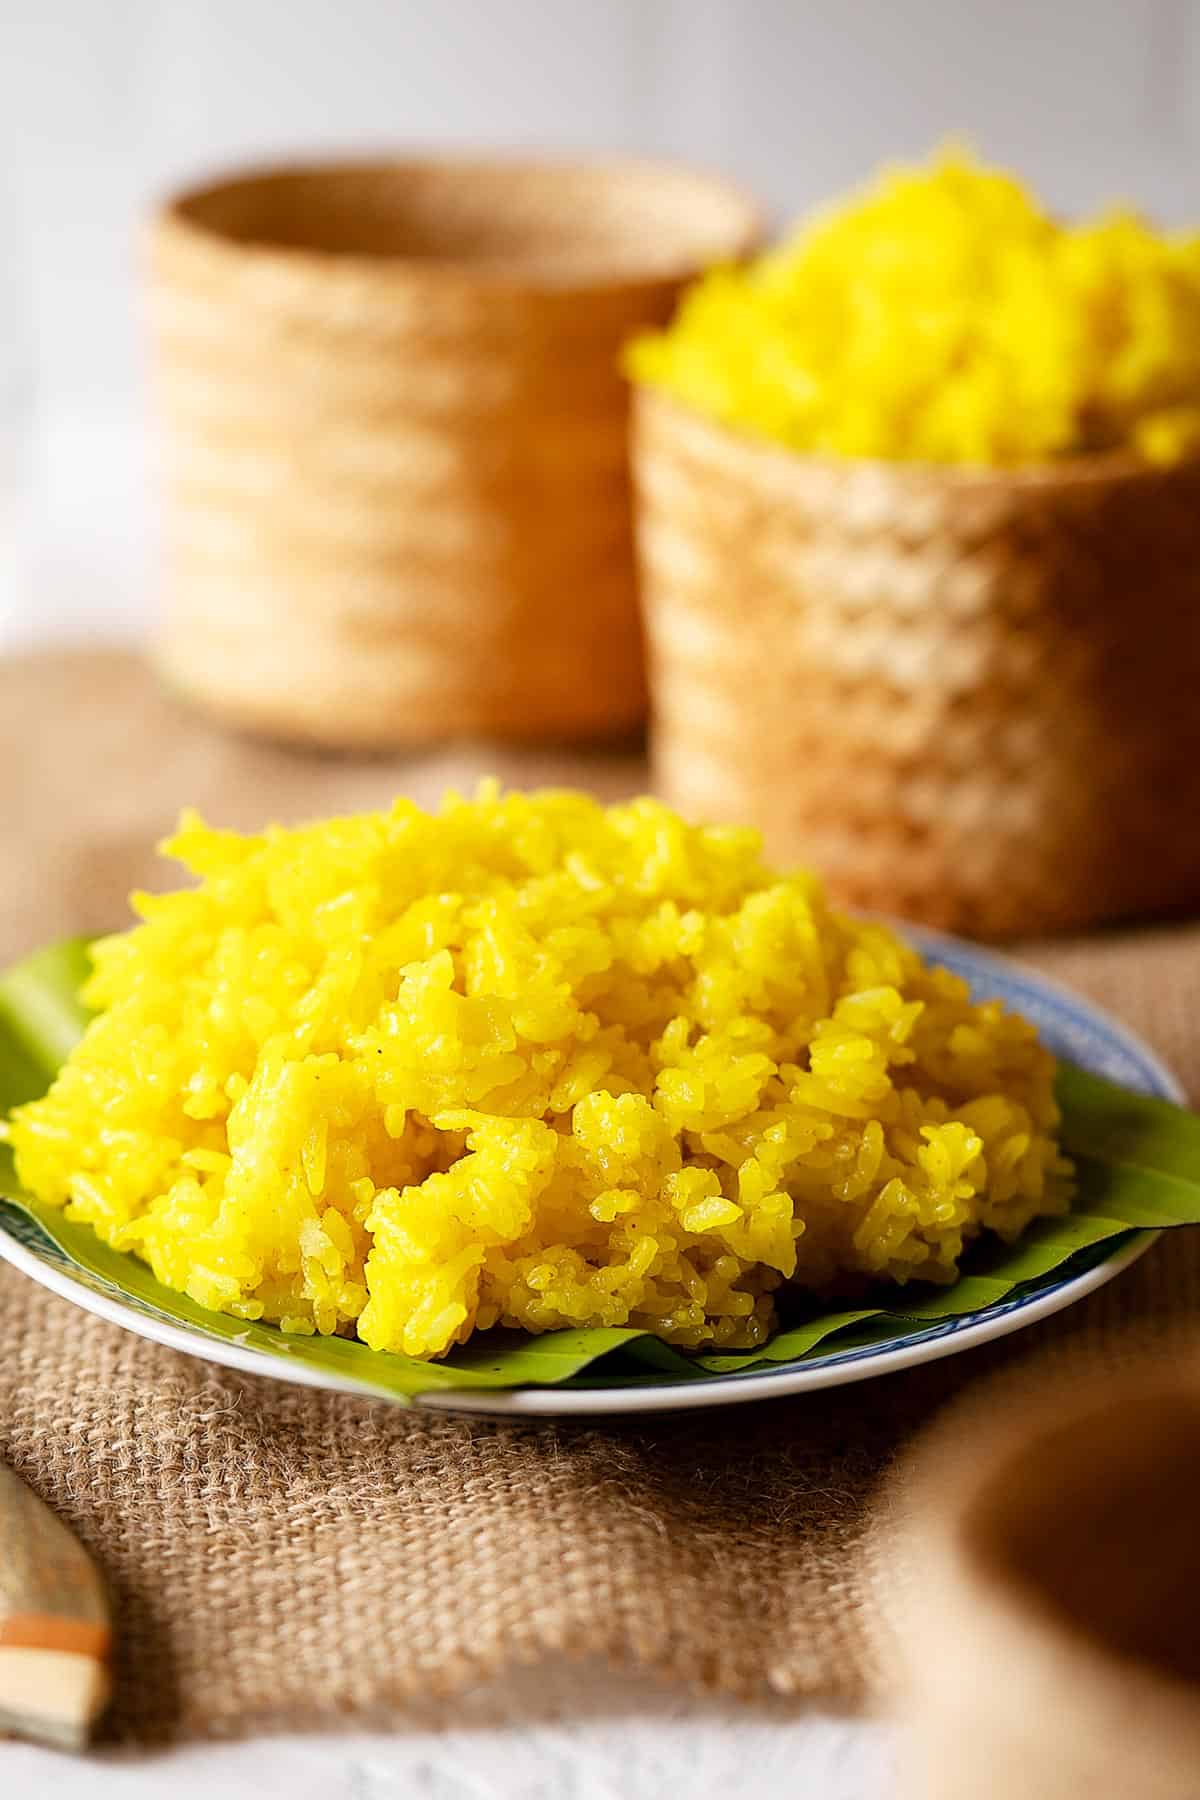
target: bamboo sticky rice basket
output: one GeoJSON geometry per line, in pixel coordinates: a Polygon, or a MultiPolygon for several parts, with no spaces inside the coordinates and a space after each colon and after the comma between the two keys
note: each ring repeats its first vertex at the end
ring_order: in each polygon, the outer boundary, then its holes
{"type": "Polygon", "coordinates": [[[655,716],[654,759],[660,791],[687,813],[760,826],[775,857],[819,865],[842,900],[978,935],[1007,936],[1084,924],[1200,900],[1200,462],[1159,470],[1115,454],[1018,472],[811,459],[736,434],[648,390],[637,398],[635,466],[643,583],[655,716]]]}
{"type": "Polygon", "coordinates": [[[1200,1763],[1200,1648],[1193,1604],[1200,1571],[1192,1497],[1200,1468],[1200,1387],[1196,1351],[1180,1321],[1162,1342],[1112,1334],[1102,1355],[1057,1347],[967,1391],[922,1439],[891,1488],[889,1528],[874,1549],[889,1562],[883,1640],[895,1665],[897,1714],[905,1721],[896,1789],[907,1800],[1090,1800],[1091,1795],[1136,1795],[1138,1800],[1191,1800],[1200,1763]]]}
{"type": "Polygon", "coordinates": [[[682,284],[709,261],[744,254],[760,235],[758,210],[725,184],[667,166],[416,161],[277,170],[191,191],[164,208],[151,231],[150,307],[166,484],[166,609],[157,660],[171,684],[236,724],[326,746],[383,746],[466,733],[577,737],[621,731],[639,722],[646,697],[630,525],[626,391],[617,368],[619,346],[632,330],[667,319],[682,284]]]}

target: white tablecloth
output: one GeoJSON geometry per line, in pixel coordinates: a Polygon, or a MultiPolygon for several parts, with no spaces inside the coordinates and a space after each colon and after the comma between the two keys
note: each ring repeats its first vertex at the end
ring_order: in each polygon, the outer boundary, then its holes
{"type": "Polygon", "coordinates": [[[676,1794],[691,1800],[727,1800],[742,1794],[760,1800],[883,1800],[890,1792],[888,1742],[883,1727],[814,1717],[774,1723],[701,1703],[647,1716],[622,1713],[600,1720],[468,1732],[294,1737],[132,1756],[107,1753],[82,1759],[16,1744],[0,1746],[0,1778],[8,1795],[39,1800],[188,1800],[271,1800],[276,1795],[291,1800],[660,1800],[676,1794]]]}

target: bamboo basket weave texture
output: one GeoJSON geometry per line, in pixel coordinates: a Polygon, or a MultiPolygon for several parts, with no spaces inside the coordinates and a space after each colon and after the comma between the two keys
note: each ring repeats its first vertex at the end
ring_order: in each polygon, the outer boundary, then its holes
{"type": "Polygon", "coordinates": [[[666,320],[683,283],[708,262],[749,251],[761,231],[757,209],[728,185],[663,165],[423,161],[285,169],[188,192],[163,209],[151,229],[149,302],[166,487],[166,610],[157,659],[170,684],[238,725],[334,747],[381,746],[474,732],[526,737],[599,735],[632,727],[644,713],[644,667],[635,592],[627,452],[628,400],[617,366],[619,346],[633,329],[666,320]]]}
{"type": "Polygon", "coordinates": [[[807,459],[735,434],[651,391],[638,395],[635,459],[641,561],[655,717],[654,750],[658,787],[686,813],[758,825],[775,857],[819,865],[842,900],[978,935],[999,937],[1075,926],[1200,900],[1200,463],[1160,471],[1116,456],[1015,473],[807,459]]]}

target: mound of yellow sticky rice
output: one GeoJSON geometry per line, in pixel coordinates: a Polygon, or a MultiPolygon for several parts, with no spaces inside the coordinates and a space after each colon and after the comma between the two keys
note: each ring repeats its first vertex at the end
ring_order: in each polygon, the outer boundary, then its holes
{"type": "Polygon", "coordinates": [[[772,1333],[781,1283],[823,1290],[846,1279],[951,1282],[966,1243],[986,1227],[1011,1240],[1036,1215],[1066,1208],[1070,1169],[1056,1148],[1052,1058],[1028,1023],[993,1004],[973,1005],[961,980],[928,966],[888,928],[834,912],[810,875],[772,873],[749,831],[692,827],[650,798],[607,809],[576,792],[507,793],[487,785],[470,801],[450,795],[435,817],[402,799],[387,811],[241,837],[186,815],[167,850],[199,880],[181,891],[133,898],[141,924],[98,943],[86,999],[98,1014],[46,1096],[14,1112],[9,1129],[23,1183],[206,1307],[294,1332],[355,1333],[373,1348],[433,1357],[480,1329],[635,1325],[682,1346],[755,1346],[772,1333]]]}
{"type": "Polygon", "coordinates": [[[950,149],[924,165],[887,168],[871,185],[803,221],[790,237],[745,268],[716,268],[689,290],[672,325],[636,339],[626,358],[633,378],[670,393],[690,408],[805,454],[1007,466],[1120,450],[1166,466],[1200,453],[1200,231],[1165,233],[1126,209],[1113,209],[1086,223],[1062,222],[1012,176],[950,149]]]}

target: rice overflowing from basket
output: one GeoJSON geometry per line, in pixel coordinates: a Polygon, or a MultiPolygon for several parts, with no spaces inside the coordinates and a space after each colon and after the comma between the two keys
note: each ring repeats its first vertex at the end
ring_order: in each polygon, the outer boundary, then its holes
{"type": "Polygon", "coordinates": [[[889,168],[872,186],[807,221],[785,242],[747,268],[717,268],[689,291],[672,326],[636,339],[628,354],[629,373],[721,421],[811,454],[1004,466],[1121,449],[1166,465],[1200,453],[1200,233],[1161,233],[1135,214],[1116,209],[1079,226],[1056,221],[1016,179],[951,151],[923,167],[889,168]]]}
{"type": "Polygon", "coordinates": [[[391,810],[243,837],[186,815],[167,850],[199,878],[196,887],[134,899],[142,924],[97,943],[87,1000],[99,1013],[46,1096],[14,1112],[9,1129],[22,1182],[206,1307],[300,1332],[355,1332],[372,1347],[434,1357],[478,1329],[634,1325],[683,1346],[756,1346],[772,1333],[781,1283],[823,1290],[845,1279],[952,1282],[965,1245],[985,1227],[1011,1240],[1037,1215],[1066,1210],[1071,1173],[1055,1142],[1054,1061],[1027,1022],[994,1004],[973,1005],[961,980],[924,962],[887,927],[834,912],[811,876],[773,874],[750,831],[692,827],[649,798],[607,809],[575,792],[503,793],[489,783],[470,801],[450,795],[436,817],[401,799],[391,810]]]}

